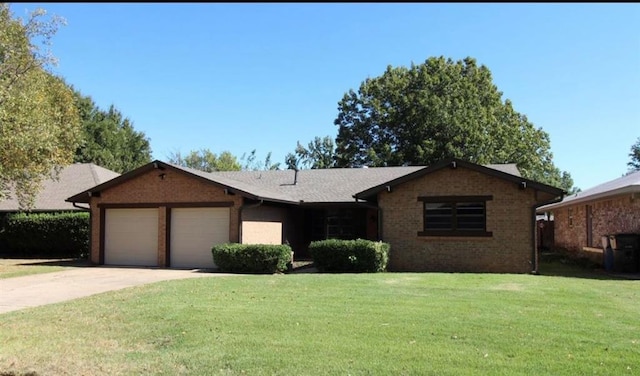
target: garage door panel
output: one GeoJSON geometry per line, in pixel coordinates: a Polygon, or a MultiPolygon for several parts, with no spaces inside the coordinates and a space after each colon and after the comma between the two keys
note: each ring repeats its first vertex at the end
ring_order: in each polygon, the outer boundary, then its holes
{"type": "Polygon", "coordinates": [[[105,216],[105,264],[112,265],[157,266],[158,260],[157,256],[158,244],[158,209],[154,208],[148,209],[106,209],[105,216]]]}
{"type": "Polygon", "coordinates": [[[212,256],[211,249],[213,245],[229,242],[229,222],[230,210],[226,208],[176,208],[171,210],[170,257],[170,266],[180,268],[211,268],[215,267],[212,256]]]}

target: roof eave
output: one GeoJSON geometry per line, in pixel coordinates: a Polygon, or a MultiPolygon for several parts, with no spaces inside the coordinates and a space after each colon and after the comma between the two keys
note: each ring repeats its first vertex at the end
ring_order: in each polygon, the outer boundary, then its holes
{"type": "Polygon", "coordinates": [[[636,193],[640,193],[640,185],[631,185],[629,186],[623,187],[616,189],[591,195],[587,195],[573,199],[567,201],[567,200],[554,204],[546,205],[542,207],[538,208],[538,213],[542,213],[563,207],[569,206],[586,202],[604,199],[616,196],[627,194],[636,193]]]}
{"type": "Polygon", "coordinates": [[[353,207],[357,206],[361,207],[366,205],[367,207],[372,205],[372,203],[367,201],[362,201],[351,200],[347,201],[313,201],[308,202],[302,201],[298,204],[303,207],[316,207],[337,206],[341,206],[345,207],[348,206],[353,207]]]}

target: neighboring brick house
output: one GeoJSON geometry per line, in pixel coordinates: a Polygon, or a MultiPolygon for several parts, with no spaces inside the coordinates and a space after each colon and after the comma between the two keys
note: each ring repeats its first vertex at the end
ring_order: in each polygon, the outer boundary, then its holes
{"type": "Polygon", "coordinates": [[[538,213],[549,212],[553,213],[555,246],[569,251],[579,256],[587,257],[597,262],[602,262],[602,236],[620,233],[640,233],[640,170],[567,197],[561,202],[548,205],[539,208],[538,213]]]}
{"type": "Polygon", "coordinates": [[[561,198],[563,190],[522,178],[514,164],[482,166],[452,158],[429,167],[417,166],[308,170],[214,172],[208,173],[156,161],[71,197],[67,201],[90,204],[92,217],[91,260],[97,264],[114,264],[205,268],[214,266],[210,250],[213,244],[226,242],[291,244],[296,258],[308,257],[307,248],[311,241],[330,238],[382,240],[391,244],[390,271],[537,272],[535,242],[535,212],[537,207],[561,198]]]}

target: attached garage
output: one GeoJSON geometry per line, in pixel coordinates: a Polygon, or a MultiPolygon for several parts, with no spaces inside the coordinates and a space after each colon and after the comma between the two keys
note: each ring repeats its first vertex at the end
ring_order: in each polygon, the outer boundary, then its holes
{"type": "Polygon", "coordinates": [[[177,268],[215,268],[213,261],[211,249],[214,244],[226,243],[230,241],[229,231],[230,227],[230,211],[228,207],[220,208],[172,208],[170,214],[170,246],[169,251],[170,259],[169,266],[177,268]]]}
{"type": "Polygon", "coordinates": [[[158,208],[138,208],[134,209],[116,208],[105,209],[104,254],[104,264],[112,265],[158,266],[158,208]]]}

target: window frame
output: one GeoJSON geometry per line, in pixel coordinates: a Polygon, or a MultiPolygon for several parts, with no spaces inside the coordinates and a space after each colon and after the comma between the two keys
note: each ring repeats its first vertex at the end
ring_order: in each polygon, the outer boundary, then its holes
{"type": "Polygon", "coordinates": [[[351,209],[328,209],[326,212],[326,216],[325,239],[337,239],[350,240],[356,238],[356,230],[354,223],[356,215],[355,210],[351,209]]]}
{"type": "Polygon", "coordinates": [[[418,236],[437,236],[468,237],[490,237],[493,235],[491,231],[486,231],[487,219],[487,201],[493,200],[493,196],[419,196],[418,201],[422,203],[422,210],[423,230],[418,232],[418,236]],[[462,230],[458,228],[457,213],[458,204],[463,204],[466,203],[483,203],[483,230],[462,230]],[[452,230],[432,229],[427,229],[427,211],[426,204],[430,203],[449,204],[453,207],[451,216],[452,230]]]}

